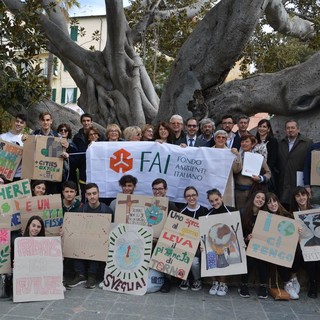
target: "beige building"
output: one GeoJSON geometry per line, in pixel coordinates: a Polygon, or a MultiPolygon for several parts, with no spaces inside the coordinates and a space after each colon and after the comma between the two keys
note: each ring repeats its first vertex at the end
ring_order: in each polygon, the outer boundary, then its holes
{"type": "MultiPolygon", "coordinates": [[[[82,47],[88,49],[103,50],[106,42],[107,33],[106,18],[105,14],[100,16],[83,16],[73,17],[72,20],[76,19],[77,23],[69,24],[69,30],[71,39],[76,42],[82,47]]],[[[71,77],[69,73],[57,57],[53,57],[52,86],[52,100],[58,103],[74,110],[82,114],[81,108],[77,104],[77,100],[79,97],[80,93],[74,81],[71,77]]],[[[45,52],[39,56],[40,57],[43,71],[43,75],[48,76],[49,52],[45,52]]]]}

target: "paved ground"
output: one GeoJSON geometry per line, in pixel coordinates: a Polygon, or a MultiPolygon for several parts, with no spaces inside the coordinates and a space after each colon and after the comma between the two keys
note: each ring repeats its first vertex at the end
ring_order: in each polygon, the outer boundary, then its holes
{"type": "Polygon", "coordinates": [[[65,320],[69,319],[82,320],[86,319],[123,320],[138,320],[142,319],[153,320],[223,320],[241,319],[246,320],[282,319],[293,320],[301,319],[306,320],[320,320],[320,299],[309,299],[305,292],[301,294],[300,300],[292,301],[275,301],[271,298],[264,300],[257,299],[254,289],[250,290],[251,298],[246,299],[239,296],[235,287],[231,287],[229,295],[223,297],[211,296],[207,293],[210,287],[206,287],[199,292],[185,291],[175,288],[169,293],[165,294],[161,292],[140,296],[112,293],[97,288],[92,290],[86,289],[80,286],[66,291],[64,300],[43,302],[19,303],[15,304],[11,301],[0,299],[0,319],[20,320],[25,319],[40,319],[65,320]]]}

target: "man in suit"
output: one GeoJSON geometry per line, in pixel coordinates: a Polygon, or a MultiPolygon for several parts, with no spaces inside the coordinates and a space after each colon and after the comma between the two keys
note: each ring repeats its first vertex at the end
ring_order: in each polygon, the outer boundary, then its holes
{"type": "Polygon", "coordinates": [[[197,133],[199,129],[199,125],[197,119],[193,118],[188,118],[186,122],[186,127],[185,125],[186,132],[186,136],[181,138],[177,140],[175,144],[179,145],[182,147],[188,147],[186,146],[193,147],[202,147],[207,145],[206,141],[205,141],[201,139],[197,138],[197,133]]]}

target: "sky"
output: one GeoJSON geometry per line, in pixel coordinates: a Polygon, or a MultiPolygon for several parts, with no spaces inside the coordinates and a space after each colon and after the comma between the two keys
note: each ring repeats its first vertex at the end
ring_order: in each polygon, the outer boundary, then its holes
{"type": "MultiPolygon", "coordinates": [[[[70,16],[70,17],[77,16],[97,15],[101,15],[105,14],[105,4],[104,0],[78,0],[81,6],[80,8],[74,8],[69,12],[70,16]]],[[[124,6],[127,6],[130,2],[127,0],[123,0],[124,6]]]]}

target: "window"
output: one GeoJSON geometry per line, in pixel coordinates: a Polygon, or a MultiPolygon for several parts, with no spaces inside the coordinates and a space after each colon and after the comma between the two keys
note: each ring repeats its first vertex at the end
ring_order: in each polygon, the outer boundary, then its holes
{"type": "Polygon", "coordinates": [[[71,40],[76,41],[77,41],[78,33],[78,26],[71,26],[70,29],[70,36],[71,40]]]}
{"type": "Polygon", "coordinates": [[[56,102],[56,89],[54,89],[56,88],[52,89],[51,96],[51,100],[55,102],[56,102]]]}
{"type": "Polygon", "coordinates": [[[77,88],[62,88],[61,98],[61,102],[62,104],[75,103],[77,102],[77,88]]]}

